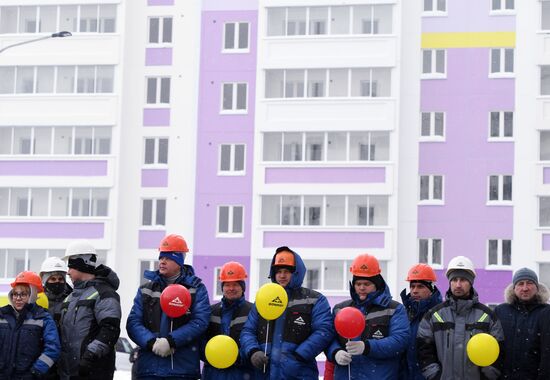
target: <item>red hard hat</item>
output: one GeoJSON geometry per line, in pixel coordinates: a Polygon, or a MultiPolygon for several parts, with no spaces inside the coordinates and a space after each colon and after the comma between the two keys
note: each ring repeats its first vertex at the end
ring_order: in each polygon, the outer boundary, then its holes
{"type": "Polygon", "coordinates": [[[434,282],[437,280],[436,275],[433,269],[429,265],[421,263],[413,266],[409,269],[406,281],[423,281],[434,282]]]}
{"type": "Polygon", "coordinates": [[[15,280],[11,284],[12,289],[17,285],[22,284],[31,285],[37,288],[38,293],[45,291],[42,284],[41,279],[36,273],[29,271],[23,271],[16,276],[15,280]]]}
{"type": "Polygon", "coordinates": [[[175,234],[171,234],[164,237],[161,241],[159,247],[159,252],[181,252],[185,253],[189,252],[189,250],[186,242],[182,236],[175,234]]]}
{"type": "Polygon", "coordinates": [[[237,262],[228,262],[223,265],[220,271],[219,279],[221,282],[244,281],[247,277],[246,270],[243,265],[237,262]]]}
{"type": "Polygon", "coordinates": [[[375,256],[368,254],[361,254],[355,258],[350,268],[350,272],[355,276],[362,277],[372,277],[377,275],[381,273],[379,263],[375,256]]]}

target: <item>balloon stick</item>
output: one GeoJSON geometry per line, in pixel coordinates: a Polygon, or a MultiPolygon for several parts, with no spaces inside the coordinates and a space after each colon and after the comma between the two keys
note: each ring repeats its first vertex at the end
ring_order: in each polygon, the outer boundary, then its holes
{"type": "MultiPolygon", "coordinates": [[[[267,356],[267,348],[269,332],[269,319],[267,322],[267,326],[266,341],[264,354],[267,356]]],[[[264,374],[266,371],[266,364],[264,364],[263,371],[264,374]]]]}

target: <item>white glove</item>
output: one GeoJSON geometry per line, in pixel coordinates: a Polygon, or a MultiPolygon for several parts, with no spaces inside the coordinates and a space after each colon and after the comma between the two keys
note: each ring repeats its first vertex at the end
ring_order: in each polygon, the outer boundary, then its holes
{"type": "Polygon", "coordinates": [[[166,357],[172,354],[173,354],[174,350],[171,348],[169,343],[167,339],[165,338],[157,338],[154,344],[153,343],[152,351],[157,355],[162,357],[166,357]]]}
{"type": "Polygon", "coordinates": [[[350,364],[352,360],[352,355],[349,353],[343,350],[339,350],[335,355],[335,360],[337,364],[342,366],[346,366],[350,364]]]}
{"type": "Polygon", "coordinates": [[[346,350],[349,354],[354,355],[362,355],[364,351],[365,347],[365,343],[362,341],[348,341],[346,344],[346,350]]]}

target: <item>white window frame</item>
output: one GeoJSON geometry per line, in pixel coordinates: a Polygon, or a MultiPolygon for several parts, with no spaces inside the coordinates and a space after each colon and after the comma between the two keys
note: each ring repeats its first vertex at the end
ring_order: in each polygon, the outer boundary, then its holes
{"type": "Polygon", "coordinates": [[[149,168],[154,166],[163,167],[168,166],[168,162],[164,163],[159,163],[160,144],[160,140],[167,140],[167,162],[169,158],[169,138],[164,136],[154,137],[148,136],[150,137],[144,137],[143,142],[143,150],[142,165],[149,168]],[[147,143],[148,140],[154,140],[154,150],[153,154],[154,162],[152,163],[146,163],[147,143]]]}
{"type": "Polygon", "coordinates": [[[445,10],[439,10],[438,7],[438,0],[431,0],[432,2],[432,10],[425,10],[424,4],[424,0],[420,0],[422,1],[422,16],[425,17],[438,17],[447,16],[447,12],[448,6],[447,1],[445,0],[445,10]]]}
{"type": "Polygon", "coordinates": [[[490,0],[490,15],[509,15],[516,14],[516,1],[518,0],[513,0],[514,2],[514,6],[512,9],[506,8],[506,6],[507,0],[498,0],[496,1],[500,1],[500,7],[496,8],[495,6],[494,8],[494,0],[490,0]]]}
{"type": "Polygon", "coordinates": [[[250,35],[251,23],[247,21],[232,21],[230,22],[225,22],[223,26],[222,43],[222,53],[234,54],[249,53],[250,51],[250,35]],[[226,26],[229,24],[235,24],[234,44],[234,48],[225,48],[226,26]],[[239,40],[241,24],[248,24],[247,43],[246,48],[238,48],[239,44],[240,40],[239,40]]]}
{"type": "Polygon", "coordinates": [[[512,204],[513,200],[514,188],[513,181],[514,183],[513,175],[506,174],[504,175],[492,174],[487,177],[487,205],[508,205],[512,204]],[[503,200],[504,194],[504,177],[511,177],[511,184],[512,188],[511,190],[511,194],[512,200],[503,200]],[[491,178],[496,177],[498,178],[498,200],[490,200],[491,190],[491,178]]]}
{"type": "Polygon", "coordinates": [[[171,103],[172,93],[172,81],[170,76],[145,76],[145,97],[144,102],[146,107],[150,107],[161,108],[170,107],[171,103]],[[155,82],[155,101],[151,103],[148,102],[149,86],[149,80],[154,78],[155,82]],[[168,102],[164,102],[161,100],[162,96],[162,85],[163,79],[168,79],[168,98],[168,102]]]}
{"type": "Polygon", "coordinates": [[[500,270],[505,269],[509,270],[512,266],[513,248],[513,243],[512,239],[488,239],[486,242],[486,269],[500,270]],[[497,241],[497,264],[489,264],[490,256],[489,258],[490,252],[490,241],[497,241]],[[503,241],[510,241],[510,264],[503,264],[503,241]]]}
{"type": "Polygon", "coordinates": [[[220,176],[242,176],[246,174],[246,144],[242,143],[234,143],[230,144],[220,144],[218,152],[218,170],[217,174],[220,176]],[[230,148],[230,157],[229,170],[222,170],[221,166],[222,162],[222,147],[229,146],[230,148]],[[242,170],[236,170],[235,167],[236,154],[235,153],[237,146],[243,146],[243,161],[242,170]]]}
{"type": "Polygon", "coordinates": [[[420,205],[445,205],[445,176],[439,174],[433,175],[435,174],[419,174],[418,191],[418,201],[420,205]],[[421,197],[421,177],[428,177],[428,182],[429,192],[428,199],[422,200],[421,197]],[[442,200],[434,199],[435,177],[441,177],[441,194],[442,200]]]}
{"type": "Polygon", "coordinates": [[[447,49],[422,49],[421,60],[421,79],[447,79],[447,49]],[[437,51],[444,51],[444,72],[440,73],[436,72],[437,64],[436,60],[437,60],[437,51]],[[430,73],[423,73],[424,61],[423,63],[424,57],[424,52],[429,51],[431,52],[431,62],[430,73]]]}
{"type": "Polygon", "coordinates": [[[220,114],[248,114],[249,92],[249,86],[247,82],[238,81],[240,82],[222,82],[221,86],[220,107],[220,114]],[[246,103],[244,109],[237,109],[238,97],[238,84],[244,84],[246,89],[246,97],[245,101],[246,103]],[[224,89],[225,85],[232,85],[232,105],[231,109],[224,109],[224,89]]]}
{"type": "Polygon", "coordinates": [[[170,16],[161,16],[163,15],[155,16],[157,15],[148,17],[147,22],[147,33],[146,44],[149,46],[159,47],[160,46],[172,46],[174,41],[174,17],[170,16]],[[172,19],[172,33],[170,37],[172,41],[168,42],[163,42],[164,26],[164,19],[172,19]],[[151,32],[151,19],[158,19],[159,23],[158,34],[158,42],[150,42],[151,32]]]}
{"type": "Polygon", "coordinates": [[[421,112],[420,117],[419,141],[429,142],[430,141],[442,142],[446,141],[446,113],[441,111],[432,111],[428,112],[421,112]],[[430,114],[430,133],[427,137],[422,135],[422,130],[423,114],[430,114]],[[441,136],[435,134],[435,118],[436,114],[442,114],[443,118],[443,135],[441,136]]]}
{"type": "Polygon", "coordinates": [[[140,207],[140,227],[150,229],[165,229],[167,223],[168,205],[167,198],[153,197],[142,197],[140,207]],[[156,224],[157,220],[157,209],[159,200],[165,200],[165,207],[164,224],[156,224]],[[148,200],[152,200],[151,217],[151,225],[144,224],[144,202],[148,200]]]}
{"type": "Polygon", "coordinates": [[[488,114],[488,141],[495,142],[508,142],[514,140],[515,118],[515,111],[490,111],[488,114]],[[496,113],[499,113],[499,136],[491,136],[492,120],[492,113],[496,113]],[[505,128],[505,113],[512,113],[512,136],[504,136],[505,128]]]}
{"type": "Polygon", "coordinates": [[[511,78],[515,77],[516,64],[515,59],[515,48],[511,47],[504,47],[500,48],[489,48],[489,68],[488,73],[489,78],[511,78]],[[513,66],[513,72],[505,72],[505,66],[506,50],[512,50],[513,66]],[[492,65],[493,53],[494,49],[499,51],[499,60],[500,58],[499,67],[499,71],[492,73],[492,65]]]}
{"type": "Polygon", "coordinates": [[[427,260],[426,264],[430,265],[435,269],[442,269],[444,260],[444,240],[441,238],[417,238],[417,258],[420,263],[420,244],[422,240],[426,240],[428,249],[427,256],[427,260]],[[433,263],[433,253],[434,241],[440,240],[441,253],[440,251],[441,261],[440,263],[433,263]]]}
{"type": "Polygon", "coordinates": [[[221,238],[240,238],[244,237],[245,221],[245,209],[244,205],[229,205],[223,204],[225,205],[218,205],[217,209],[216,222],[216,237],[221,238]],[[242,208],[242,218],[241,220],[242,232],[233,232],[233,214],[236,207],[242,208]],[[228,207],[228,232],[220,232],[220,211],[222,207],[228,207]]]}

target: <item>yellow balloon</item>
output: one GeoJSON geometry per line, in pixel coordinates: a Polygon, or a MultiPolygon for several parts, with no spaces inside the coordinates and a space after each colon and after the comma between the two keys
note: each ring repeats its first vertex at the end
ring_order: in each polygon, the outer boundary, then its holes
{"type": "Polygon", "coordinates": [[[7,295],[4,295],[0,296],[0,307],[1,307],[5,306],[9,304],[8,296],[7,295]]]}
{"type": "Polygon", "coordinates": [[[221,370],[229,367],[235,363],[238,355],[238,346],[234,339],[226,335],[218,335],[211,338],[207,343],[205,349],[205,355],[210,365],[221,370]]]}
{"type": "Polygon", "coordinates": [[[37,297],[36,304],[44,308],[44,309],[48,309],[49,306],[49,302],[47,297],[45,293],[43,292],[39,293],[38,293],[37,297]]]}
{"type": "Polygon", "coordinates": [[[498,358],[500,349],[497,340],[492,336],[486,333],[478,333],[469,340],[467,344],[467,353],[469,358],[475,365],[483,367],[492,365],[498,358]]]}
{"type": "Polygon", "coordinates": [[[256,307],[260,315],[267,320],[272,320],[276,319],[283,314],[288,303],[288,297],[286,291],[281,285],[274,283],[269,283],[262,286],[257,292],[255,302],[256,307]]]}

